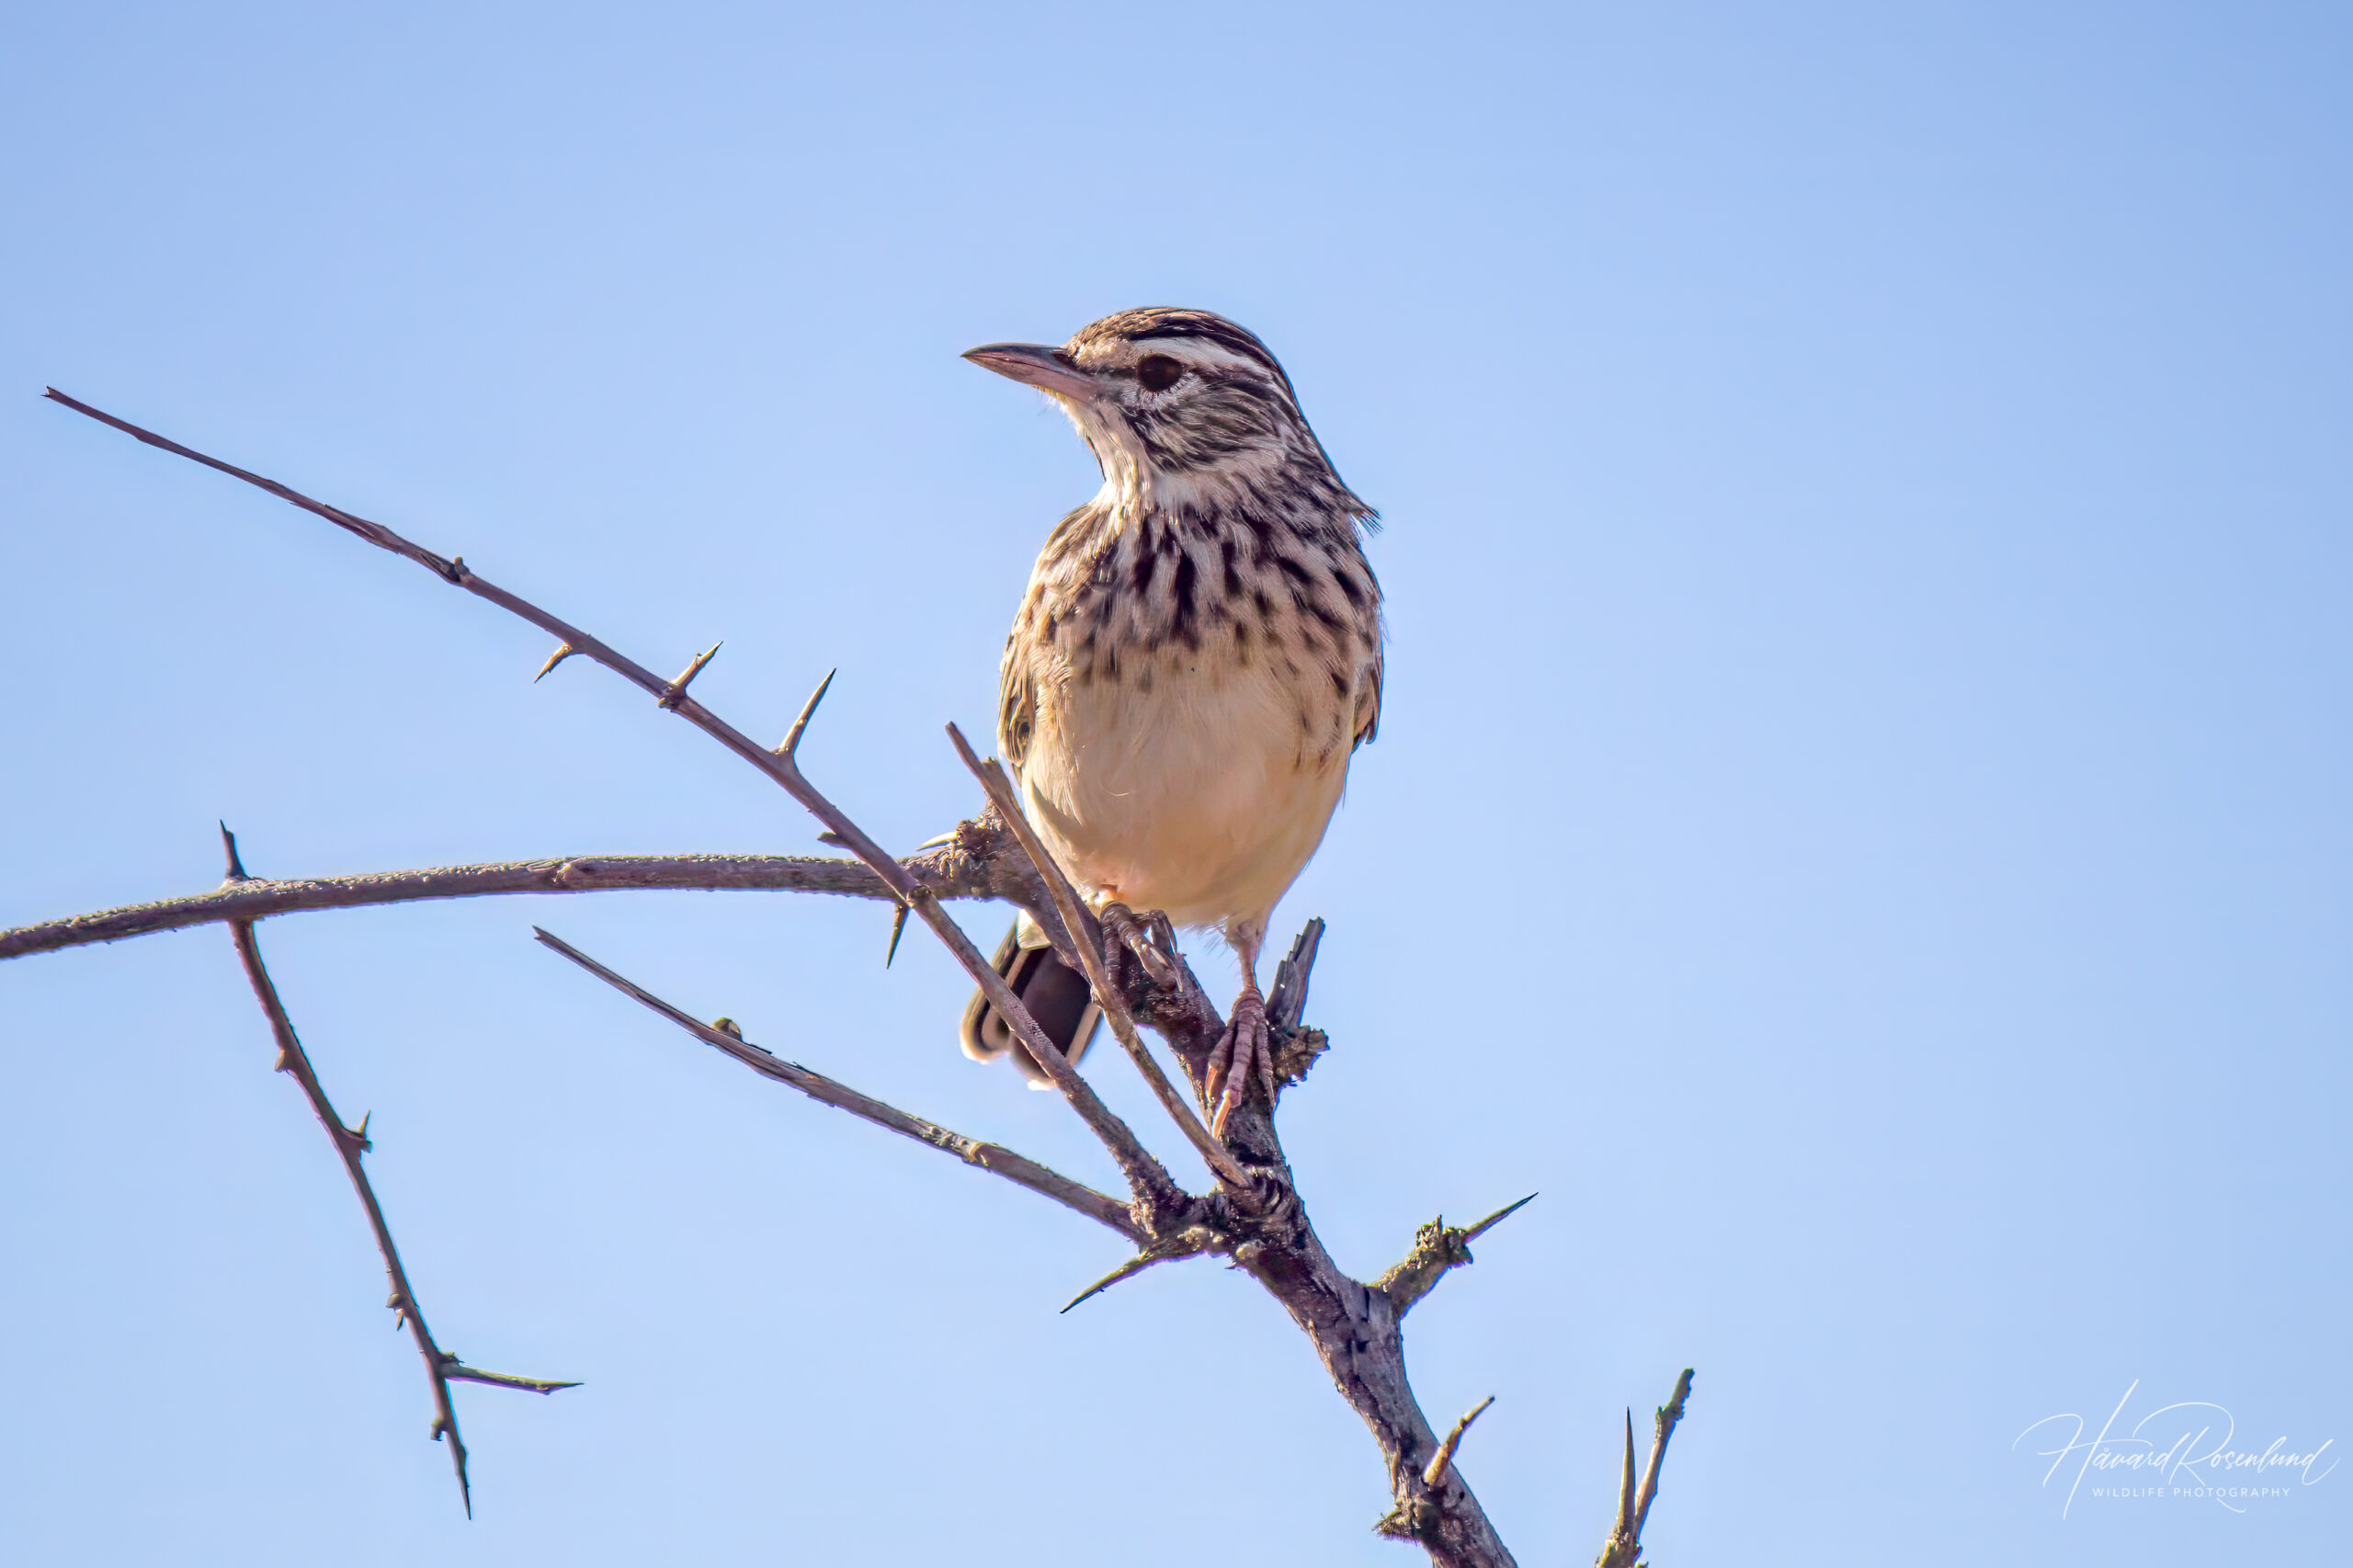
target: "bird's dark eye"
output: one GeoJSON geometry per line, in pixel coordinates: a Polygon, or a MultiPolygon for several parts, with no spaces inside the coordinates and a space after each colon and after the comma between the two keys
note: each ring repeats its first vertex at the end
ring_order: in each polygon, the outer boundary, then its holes
{"type": "Polygon", "coordinates": [[[1163,355],[1151,355],[1142,358],[1136,367],[1136,379],[1145,390],[1154,392],[1165,391],[1179,380],[1184,372],[1184,367],[1176,358],[1163,355]]]}

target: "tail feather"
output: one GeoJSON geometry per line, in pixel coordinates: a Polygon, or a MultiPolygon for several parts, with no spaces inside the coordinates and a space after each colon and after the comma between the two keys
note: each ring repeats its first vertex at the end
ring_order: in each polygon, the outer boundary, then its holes
{"type": "MultiPolygon", "coordinates": [[[[1063,962],[1051,947],[1023,947],[1018,922],[999,946],[992,965],[1052,1041],[1074,1065],[1090,1046],[1102,1017],[1085,976],[1063,962]]],[[[983,992],[976,990],[963,1015],[961,1035],[964,1053],[977,1061],[991,1061],[1009,1053],[1017,1068],[1034,1087],[1049,1087],[1051,1081],[983,992]]]]}

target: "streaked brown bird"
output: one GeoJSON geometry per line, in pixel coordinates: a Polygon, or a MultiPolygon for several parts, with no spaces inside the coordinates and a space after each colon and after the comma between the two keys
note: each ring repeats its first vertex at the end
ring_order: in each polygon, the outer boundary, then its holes
{"type": "MultiPolygon", "coordinates": [[[[1273,908],[1317,849],[1341,795],[1353,751],[1376,733],[1383,674],[1381,592],[1361,547],[1378,515],[1345,485],[1302,415],[1288,375],[1256,336],[1211,312],[1162,307],[1125,311],[1086,326],[1062,347],[994,343],[964,358],[1046,393],[1067,412],[1101,466],[1101,492],[1055,526],[1039,557],[1002,657],[998,745],[1029,820],[1084,895],[1127,933],[1129,910],[1163,912],[1176,925],[1218,931],[1238,954],[1244,986],[1211,1065],[1207,1089],[1218,1131],[1256,1083],[1271,1107],[1275,1091],[1267,1016],[1255,969],[1273,908]]],[[[1097,1021],[1085,978],[1063,964],[1025,921],[999,949],[998,966],[1058,1044],[1083,1052],[1097,1021]]],[[[967,1053],[984,1060],[1010,1051],[1037,1076],[1003,1020],[976,994],[962,1028],[967,1053]]]]}

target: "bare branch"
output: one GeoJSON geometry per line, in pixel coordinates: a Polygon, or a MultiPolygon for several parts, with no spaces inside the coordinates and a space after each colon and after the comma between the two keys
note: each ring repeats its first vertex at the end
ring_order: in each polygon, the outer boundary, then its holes
{"type": "Polygon", "coordinates": [[[216,460],[128,423],[51,388],[45,388],[45,397],[130,435],[144,443],[235,477],[324,517],[375,545],[408,558],[451,583],[459,581],[455,565],[374,524],[313,500],[266,478],[216,460]]]}
{"type": "Polygon", "coordinates": [[[50,389],[48,397],[147,443],[243,480],[329,520],[379,547],[421,564],[438,576],[556,636],[563,643],[619,674],[767,776],[812,813],[934,930],[1108,1151],[1150,1211],[1183,1210],[1188,1197],[1156,1159],[1067,1062],[971,939],[941,908],[938,896],[881,847],[801,774],[792,755],[764,748],[694,699],[588,633],[470,571],[461,557],[443,558],[382,526],[301,494],[280,483],[206,456],[50,389]]]}
{"type": "Polygon", "coordinates": [[[761,1075],[792,1087],[824,1104],[842,1109],[882,1128],[950,1153],[965,1163],[1033,1190],[1141,1244],[1149,1240],[1123,1203],[999,1145],[982,1142],[913,1116],[746,1041],[731,1018],[704,1023],[614,971],[542,928],[533,927],[541,943],[761,1075]]]}
{"type": "MultiPolygon", "coordinates": [[[[594,855],[392,871],[299,881],[233,880],[205,893],[101,911],[0,932],[0,960],[199,925],[308,911],[464,897],[622,891],[773,891],[817,892],[896,903],[898,895],[869,868],[856,861],[813,857],[694,855],[594,855]]],[[[1029,907],[1053,935],[1063,935],[1040,881],[993,812],[967,823],[900,863],[942,899],[1001,899],[1029,907]]]]}
{"type": "MultiPolygon", "coordinates": [[[[431,1431],[437,1441],[447,1437],[466,1513],[472,1517],[467,1457],[448,1385],[453,1381],[480,1382],[546,1394],[580,1384],[488,1371],[465,1366],[457,1356],[440,1349],[429,1331],[362,1163],[362,1156],[372,1146],[366,1131],[366,1118],[357,1130],[342,1124],[321,1085],[259,953],[252,921],[232,921],[231,933],[250,983],[272,1028],[279,1051],[275,1068],[294,1076],[333,1142],[364,1209],[388,1275],[391,1290],[387,1303],[408,1328],[426,1369],[437,1414],[431,1431]]],[[[231,881],[244,877],[233,835],[223,824],[222,833],[231,881]]]]}
{"type": "Polygon", "coordinates": [[[1634,1533],[1638,1540],[1655,1495],[1665,1453],[1673,1432],[1682,1417],[1693,1378],[1693,1369],[1686,1368],[1680,1374],[1668,1403],[1654,1412],[1654,1439],[1644,1470],[1634,1517],[1634,1533]]]}
{"type": "Polygon", "coordinates": [[[1628,1413],[1620,1508],[1614,1528],[1597,1562],[1597,1568],[1638,1568],[1641,1556],[1641,1536],[1656,1493],[1663,1460],[1673,1432],[1683,1415],[1694,1374],[1691,1369],[1684,1369],[1677,1382],[1668,1403],[1654,1412],[1654,1437],[1638,1488],[1635,1478],[1632,1427],[1628,1413]]]}
{"type": "Polygon", "coordinates": [[[1495,1403],[1495,1396],[1490,1395],[1459,1419],[1441,1442],[1438,1449],[1425,1471],[1423,1478],[1426,1485],[1435,1489],[1440,1485],[1463,1437],[1472,1425],[1495,1403]]]}
{"type": "Polygon", "coordinates": [[[1057,910],[1075,941],[1076,951],[1094,993],[1117,1038],[1137,1065],[1153,1093],[1222,1184],[1245,1198],[1253,1192],[1248,1176],[1204,1125],[1172,1084],[1142,1040],[1123,991],[1110,981],[1099,943],[1084,935],[1088,922],[1075,890],[1028,822],[1003,767],[993,759],[983,762],[952,722],[946,729],[961,758],[980,782],[1048,886],[1057,910]]]}
{"type": "MultiPolygon", "coordinates": [[[[889,901],[896,897],[870,869],[858,862],[828,857],[693,855],[579,856],[369,873],[349,877],[278,881],[257,879],[229,882],[207,892],[87,914],[0,932],[0,960],[213,923],[256,920],[297,912],[483,896],[646,890],[808,892],[889,901]]],[[[960,884],[916,869],[943,898],[1004,896],[997,889],[972,882],[960,884]]]]}
{"type": "Polygon", "coordinates": [[[1503,1208],[1469,1228],[1447,1228],[1441,1216],[1418,1230],[1414,1248],[1405,1258],[1373,1283],[1373,1288],[1387,1292],[1396,1316],[1402,1319],[1450,1269],[1474,1261],[1468,1244],[1539,1196],[1534,1193],[1503,1208]]]}

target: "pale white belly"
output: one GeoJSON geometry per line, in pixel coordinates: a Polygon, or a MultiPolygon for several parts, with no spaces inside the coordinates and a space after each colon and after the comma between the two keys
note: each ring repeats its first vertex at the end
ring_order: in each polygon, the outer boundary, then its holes
{"type": "Polygon", "coordinates": [[[1229,670],[1217,679],[1196,668],[1162,666],[1147,691],[1131,681],[1057,684],[1042,692],[1021,780],[1029,815],[1086,892],[1141,909],[1162,909],[1178,925],[1258,929],[1319,845],[1340,796],[1352,747],[1353,692],[1343,698],[1319,675],[1304,718],[1297,682],[1287,687],[1258,670],[1229,670]]]}

